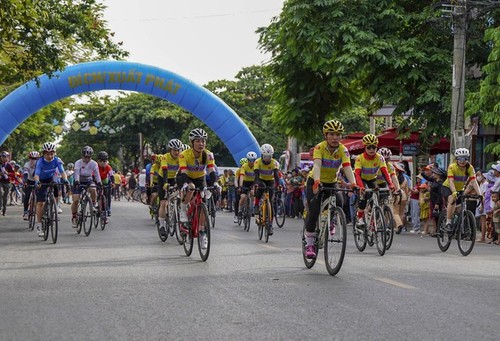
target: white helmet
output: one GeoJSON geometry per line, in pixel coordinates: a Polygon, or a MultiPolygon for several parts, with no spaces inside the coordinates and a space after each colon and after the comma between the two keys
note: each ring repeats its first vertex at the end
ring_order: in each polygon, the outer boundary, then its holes
{"type": "Polygon", "coordinates": [[[168,142],[168,146],[170,149],[177,150],[182,150],[183,146],[183,143],[178,139],[172,139],[168,142]]]}
{"type": "Polygon", "coordinates": [[[274,153],[274,148],[269,144],[264,144],[260,147],[261,155],[263,156],[272,157],[274,153]]]}
{"type": "Polygon", "coordinates": [[[255,152],[251,151],[247,153],[246,157],[249,162],[252,162],[256,160],[257,158],[257,154],[255,152]]]}
{"type": "Polygon", "coordinates": [[[455,157],[469,157],[470,155],[469,150],[465,148],[457,148],[454,153],[455,157]]]}
{"type": "Polygon", "coordinates": [[[56,150],[56,145],[54,143],[50,142],[47,142],[43,144],[42,149],[45,152],[51,152],[56,150]]]}
{"type": "Polygon", "coordinates": [[[190,145],[186,144],[183,144],[183,148],[182,151],[184,151],[190,149],[191,149],[190,145]]]}
{"type": "Polygon", "coordinates": [[[383,156],[386,161],[392,156],[392,154],[391,150],[385,147],[381,147],[378,152],[383,156]]]}
{"type": "Polygon", "coordinates": [[[191,142],[196,139],[202,139],[206,140],[208,136],[206,132],[203,129],[199,128],[194,128],[189,134],[189,139],[191,142]]]}

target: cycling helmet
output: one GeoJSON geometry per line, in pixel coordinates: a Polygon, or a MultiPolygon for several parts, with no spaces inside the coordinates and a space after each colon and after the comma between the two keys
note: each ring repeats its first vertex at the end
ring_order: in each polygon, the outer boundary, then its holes
{"type": "Polygon", "coordinates": [[[363,137],[362,141],[364,145],[378,145],[378,140],[377,136],[376,136],[372,134],[368,134],[363,137]]]}
{"type": "Polygon", "coordinates": [[[203,129],[199,128],[194,128],[189,134],[189,138],[190,142],[191,142],[196,139],[202,139],[206,140],[208,136],[206,132],[203,129]]]}
{"type": "Polygon", "coordinates": [[[257,154],[255,152],[251,151],[247,153],[246,157],[249,162],[254,162],[257,158],[257,154]]]}
{"type": "Polygon", "coordinates": [[[248,162],[247,158],[241,158],[239,161],[240,166],[242,166],[246,163],[248,162]]]}
{"type": "Polygon", "coordinates": [[[383,147],[378,150],[378,151],[384,158],[384,159],[388,160],[392,155],[392,154],[391,150],[385,147],[383,147]]]}
{"type": "Polygon", "coordinates": [[[4,157],[8,157],[10,154],[6,151],[2,151],[0,154],[0,156],[4,157]]]}
{"type": "Polygon", "coordinates": [[[17,163],[16,162],[15,160],[11,160],[10,162],[9,160],[9,164],[13,166],[17,163]]]}
{"type": "Polygon", "coordinates": [[[35,151],[31,151],[30,153],[29,151],[28,157],[31,159],[39,158],[40,156],[39,152],[35,151]]]}
{"type": "Polygon", "coordinates": [[[91,156],[93,154],[93,150],[90,146],[86,146],[82,148],[82,153],[81,151],[82,156],[91,156]]]}
{"type": "Polygon", "coordinates": [[[186,144],[184,144],[183,147],[183,151],[187,150],[191,148],[190,145],[186,144]]]}
{"type": "Polygon", "coordinates": [[[457,148],[454,153],[455,157],[469,157],[470,155],[469,150],[465,148],[457,148]]]}
{"type": "Polygon", "coordinates": [[[329,132],[336,133],[343,133],[344,131],[344,127],[342,123],[336,120],[330,120],[326,122],[325,122],[323,126],[323,134],[325,134],[329,132]]]}
{"type": "Polygon", "coordinates": [[[260,148],[261,154],[264,158],[265,156],[269,157],[272,157],[274,153],[274,148],[269,144],[263,144],[260,148]]]}
{"type": "Polygon", "coordinates": [[[56,148],[56,145],[54,143],[50,142],[47,142],[43,144],[42,148],[43,152],[55,152],[56,148]]]}
{"type": "Polygon", "coordinates": [[[168,143],[168,148],[172,150],[182,150],[183,146],[183,143],[178,139],[171,139],[168,143]]]}
{"type": "Polygon", "coordinates": [[[107,152],[106,151],[102,151],[98,153],[98,160],[108,160],[109,156],[107,152]]]}
{"type": "Polygon", "coordinates": [[[70,169],[74,168],[74,164],[72,163],[68,163],[67,168],[70,169]]]}

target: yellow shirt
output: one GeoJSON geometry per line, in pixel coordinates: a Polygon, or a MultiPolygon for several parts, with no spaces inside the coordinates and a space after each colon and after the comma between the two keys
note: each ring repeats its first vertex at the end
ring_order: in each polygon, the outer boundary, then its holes
{"type": "Polygon", "coordinates": [[[363,154],[358,155],[355,161],[355,171],[360,168],[361,172],[361,179],[366,181],[370,181],[376,179],[378,173],[381,168],[386,167],[385,159],[380,154],[376,153],[373,159],[371,160],[365,158],[365,153],[361,153],[363,154]]]}
{"type": "Polygon", "coordinates": [[[120,174],[116,173],[114,173],[113,176],[114,180],[114,184],[116,185],[120,185],[121,183],[121,178],[120,174]]]}
{"type": "MultiPolygon", "coordinates": [[[[158,175],[159,163],[155,161],[155,162],[152,166],[150,171],[150,175],[152,184],[157,184],[158,180],[158,175]]],[[[159,157],[158,155],[157,157],[159,157]]]]}
{"type": "Polygon", "coordinates": [[[240,175],[243,176],[243,181],[252,182],[253,182],[255,177],[254,170],[254,164],[252,165],[251,166],[249,162],[246,162],[240,169],[240,175]]]}
{"type": "MultiPolygon", "coordinates": [[[[320,181],[323,183],[333,183],[337,181],[337,175],[339,167],[345,167],[351,165],[349,153],[347,149],[344,145],[340,143],[338,148],[332,152],[328,149],[328,145],[326,141],[323,141],[315,146],[313,154],[313,160],[319,159],[321,160],[320,177],[320,181]]],[[[311,170],[308,177],[313,178],[311,170]]]]}
{"type": "Polygon", "coordinates": [[[467,168],[461,169],[455,161],[454,163],[450,164],[448,168],[448,174],[447,178],[443,184],[443,186],[449,187],[449,177],[454,179],[455,190],[459,191],[463,190],[466,183],[468,179],[475,180],[475,171],[473,166],[471,165],[467,168]]]}
{"type": "Polygon", "coordinates": [[[163,171],[167,169],[167,179],[173,179],[175,178],[179,168],[179,158],[174,158],[171,154],[170,152],[163,155],[162,154],[160,168],[161,168],[160,172],[159,172],[163,178],[163,171]]]}
{"type": "Polygon", "coordinates": [[[265,181],[274,180],[274,171],[275,169],[279,169],[279,164],[273,157],[268,165],[264,164],[261,158],[259,158],[255,161],[254,165],[254,172],[256,171],[255,170],[259,170],[259,179],[260,179],[265,181]]]}
{"type": "Polygon", "coordinates": [[[195,157],[193,149],[189,149],[182,152],[179,157],[179,170],[187,172],[187,176],[192,179],[197,179],[202,177],[206,175],[205,168],[209,169],[214,168],[215,164],[213,155],[210,151],[205,149],[207,156],[206,160],[206,164],[202,164],[202,152],[198,158],[195,157]]]}
{"type": "MultiPolygon", "coordinates": [[[[386,179],[380,170],[380,168],[377,174],[377,183],[378,185],[386,183],[386,179]]],[[[387,169],[389,174],[389,176],[395,175],[395,171],[394,167],[391,162],[386,162],[387,169]]]]}

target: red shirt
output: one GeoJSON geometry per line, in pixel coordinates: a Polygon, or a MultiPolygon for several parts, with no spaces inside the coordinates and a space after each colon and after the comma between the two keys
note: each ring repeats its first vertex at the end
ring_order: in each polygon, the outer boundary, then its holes
{"type": "Polygon", "coordinates": [[[108,183],[109,181],[109,176],[112,175],[113,169],[112,171],[112,167],[108,164],[104,167],[98,166],[100,167],[98,167],[101,180],[104,183],[108,183]]]}

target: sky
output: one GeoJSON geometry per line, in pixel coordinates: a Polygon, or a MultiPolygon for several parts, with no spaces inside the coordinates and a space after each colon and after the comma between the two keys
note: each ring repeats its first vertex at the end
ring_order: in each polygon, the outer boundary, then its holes
{"type": "Polygon", "coordinates": [[[104,12],[104,18],[108,23],[108,28],[115,33],[115,42],[123,41],[123,49],[128,51],[130,55],[127,60],[154,66],[173,72],[203,86],[210,81],[225,79],[233,80],[238,71],[247,66],[258,65],[265,61],[269,60],[270,56],[263,53],[258,49],[258,36],[255,32],[258,27],[268,26],[272,18],[280,13],[284,0],[114,0],[101,0],[107,8],[104,12]]]}

